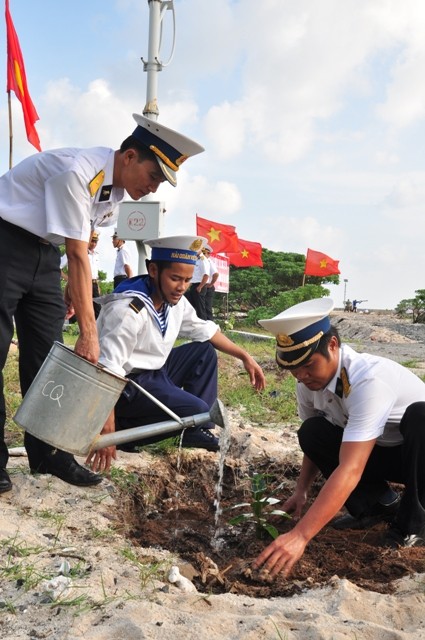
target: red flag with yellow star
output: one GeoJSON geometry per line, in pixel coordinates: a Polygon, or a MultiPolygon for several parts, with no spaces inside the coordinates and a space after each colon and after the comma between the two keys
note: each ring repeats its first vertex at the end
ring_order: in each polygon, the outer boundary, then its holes
{"type": "Polygon", "coordinates": [[[23,114],[28,141],[39,151],[41,151],[39,138],[36,130],[34,124],[39,118],[28,91],[24,62],[19,42],[9,10],[9,0],[6,0],[5,11],[7,38],[7,92],[14,91],[16,96],[22,104],[23,114]]]}
{"type": "Polygon", "coordinates": [[[323,276],[340,274],[339,265],[339,261],[331,258],[325,254],[320,252],[309,249],[307,251],[306,263],[304,271],[305,275],[316,276],[323,276]]]}
{"type": "Polygon", "coordinates": [[[239,251],[239,243],[237,234],[234,226],[213,222],[196,215],[196,220],[197,234],[206,237],[210,246],[211,246],[213,253],[218,253],[220,252],[231,253],[239,251]]]}
{"type": "Polygon", "coordinates": [[[230,264],[237,267],[252,267],[254,266],[263,267],[262,256],[262,245],[259,243],[243,240],[239,238],[239,251],[234,253],[226,252],[230,260],[230,264]]]}

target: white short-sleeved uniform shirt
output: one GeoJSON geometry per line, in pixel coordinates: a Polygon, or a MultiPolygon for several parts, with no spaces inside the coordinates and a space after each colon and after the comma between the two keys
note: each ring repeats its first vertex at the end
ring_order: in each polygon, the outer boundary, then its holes
{"type": "Polygon", "coordinates": [[[88,257],[90,265],[92,277],[93,280],[97,280],[99,276],[98,274],[99,270],[99,254],[96,250],[92,251],[93,252],[88,251],[88,257]]]}
{"type": "Polygon", "coordinates": [[[208,280],[208,284],[212,282],[212,279],[215,274],[219,272],[215,265],[214,261],[206,257],[204,257],[205,262],[206,260],[208,271],[209,276],[208,280]]]}
{"type": "MultiPolygon", "coordinates": [[[[93,281],[98,279],[99,263],[99,255],[97,251],[92,252],[88,251],[88,257],[90,265],[92,277],[93,281]]],[[[68,263],[68,258],[65,252],[61,257],[60,264],[60,268],[62,269],[66,267],[68,263]]]]}
{"type": "Polygon", "coordinates": [[[124,265],[130,265],[131,258],[130,253],[126,247],[123,244],[117,251],[113,277],[122,275],[126,276],[124,265]]]}
{"type": "Polygon", "coordinates": [[[178,303],[170,308],[167,330],[163,336],[159,327],[146,308],[137,313],[130,307],[131,300],[135,297],[134,293],[125,293],[121,294],[112,294],[104,300],[111,299],[103,306],[97,322],[101,355],[98,362],[119,375],[125,375],[135,369],[150,370],[158,370],[164,365],[178,337],[187,338],[196,341],[207,341],[219,330],[219,326],[213,322],[200,319],[184,295],[178,303]]]}
{"type": "Polygon", "coordinates": [[[63,244],[65,238],[88,241],[91,229],[97,226],[107,226],[113,224],[117,218],[116,205],[124,198],[125,192],[123,188],[112,188],[114,160],[114,150],[103,147],[87,149],[65,148],[38,153],[27,158],[18,164],[0,178],[0,217],[9,222],[57,245],[63,244]],[[90,183],[100,174],[99,187],[92,196],[90,189],[90,183]]]}
{"type": "Polygon", "coordinates": [[[340,351],[339,366],[336,374],[324,390],[312,391],[301,383],[297,383],[297,394],[299,415],[302,420],[315,416],[322,416],[330,422],[344,429],[343,442],[367,441],[377,438],[377,444],[384,446],[394,446],[404,442],[398,426],[407,407],[414,402],[425,401],[425,384],[413,373],[401,365],[389,359],[368,354],[359,354],[346,345],[342,345],[340,351]],[[345,368],[348,384],[343,385],[341,372],[345,368]]]}
{"type": "Polygon", "coordinates": [[[207,264],[207,262],[203,256],[200,256],[197,260],[195,264],[194,272],[192,278],[192,283],[200,283],[205,275],[209,275],[209,267],[207,264]]]}

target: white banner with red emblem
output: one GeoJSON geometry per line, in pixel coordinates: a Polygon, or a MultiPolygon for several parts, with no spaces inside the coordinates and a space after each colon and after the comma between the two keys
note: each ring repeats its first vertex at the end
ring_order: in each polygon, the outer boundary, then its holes
{"type": "Polygon", "coordinates": [[[218,292],[229,293],[229,257],[219,254],[214,255],[209,258],[214,264],[219,274],[219,276],[215,283],[215,291],[218,292]]]}

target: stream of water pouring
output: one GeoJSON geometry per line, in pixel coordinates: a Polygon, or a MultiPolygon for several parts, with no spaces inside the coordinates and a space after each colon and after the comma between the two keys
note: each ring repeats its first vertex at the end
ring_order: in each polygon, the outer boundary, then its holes
{"type": "Polygon", "coordinates": [[[218,464],[218,479],[215,486],[216,492],[216,497],[214,501],[215,511],[215,530],[211,542],[211,546],[217,551],[219,550],[221,541],[219,537],[221,533],[220,525],[220,517],[222,513],[221,503],[220,505],[223,485],[224,465],[226,456],[230,445],[230,423],[228,417],[227,412],[223,412],[223,424],[219,440],[220,448],[220,454],[218,464]]]}
{"type": "MultiPolygon", "coordinates": [[[[181,462],[183,437],[186,430],[187,429],[183,429],[182,433],[180,434],[179,441],[177,457],[176,468],[176,477],[178,477],[180,469],[181,462]]],[[[177,537],[178,533],[178,509],[179,508],[175,507],[175,520],[174,533],[174,537],[177,537]]],[[[176,505],[178,505],[179,501],[180,492],[178,487],[178,483],[176,481],[176,486],[175,497],[176,505]]]]}
{"type": "MultiPolygon", "coordinates": [[[[217,551],[220,547],[220,538],[221,530],[219,526],[220,522],[220,518],[222,511],[220,503],[221,499],[223,484],[224,466],[225,460],[230,444],[230,424],[227,413],[223,407],[222,414],[223,425],[221,431],[219,440],[220,452],[218,463],[218,478],[215,486],[216,496],[214,502],[215,511],[214,532],[211,542],[212,547],[217,551]]],[[[181,464],[182,446],[183,437],[185,430],[180,434],[176,467],[176,475],[178,476],[181,464]]],[[[178,510],[176,507],[175,512],[175,521],[174,536],[178,536],[178,510]]],[[[175,494],[176,504],[178,504],[180,492],[177,486],[175,494]]]]}

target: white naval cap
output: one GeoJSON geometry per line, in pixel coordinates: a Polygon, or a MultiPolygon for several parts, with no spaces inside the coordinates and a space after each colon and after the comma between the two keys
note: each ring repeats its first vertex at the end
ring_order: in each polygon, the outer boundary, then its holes
{"type": "Polygon", "coordinates": [[[276,361],[282,368],[294,368],[303,364],[313,355],[321,338],[331,327],[329,315],[334,307],[334,301],[329,298],[321,298],[302,302],[287,309],[271,319],[259,320],[259,324],[276,336],[276,361]]]}
{"type": "Polygon", "coordinates": [[[170,237],[163,237],[144,241],[144,243],[152,248],[151,260],[157,261],[180,262],[195,265],[199,252],[207,242],[206,238],[199,236],[172,236],[170,237]]]}
{"type": "Polygon", "coordinates": [[[155,155],[159,165],[164,175],[168,181],[173,186],[177,186],[177,178],[176,173],[183,162],[190,157],[205,151],[203,147],[191,139],[173,130],[168,128],[154,120],[138,114],[133,114],[133,117],[138,125],[132,134],[136,139],[151,150],[155,155]]]}

